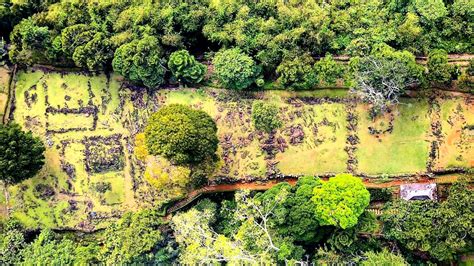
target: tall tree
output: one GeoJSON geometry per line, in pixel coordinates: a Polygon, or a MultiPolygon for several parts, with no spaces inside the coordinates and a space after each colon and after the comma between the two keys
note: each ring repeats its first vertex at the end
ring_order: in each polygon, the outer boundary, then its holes
{"type": "Polygon", "coordinates": [[[312,200],[315,205],[316,216],[321,225],[332,225],[344,229],[352,227],[356,225],[360,216],[369,204],[370,198],[370,194],[360,179],[349,174],[339,174],[332,178],[328,181],[323,183],[321,187],[314,187],[312,200]]]}

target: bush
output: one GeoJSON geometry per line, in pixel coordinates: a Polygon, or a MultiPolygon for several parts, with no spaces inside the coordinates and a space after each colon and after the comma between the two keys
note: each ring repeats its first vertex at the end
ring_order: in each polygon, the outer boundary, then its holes
{"type": "Polygon", "coordinates": [[[436,49],[431,51],[428,56],[428,60],[427,64],[428,70],[428,80],[432,82],[443,84],[449,84],[453,79],[457,78],[454,67],[448,64],[448,55],[446,51],[440,49],[436,49]]]}
{"type": "Polygon", "coordinates": [[[298,56],[294,58],[287,58],[278,66],[276,71],[279,76],[278,81],[283,85],[295,90],[300,90],[309,89],[313,87],[316,83],[316,79],[315,74],[312,68],[313,59],[308,55],[298,56]]]}
{"type": "Polygon", "coordinates": [[[268,133],[282,126],[282,121],[279,119],[278,114],[279,109],[276,105],[259,101],[253,102],[252,111],[252,122],[255,128],[255,129],[267,132],[268,133]]]}
{"type": "Polygon", "coordinates": [[[198,83],[202,81],[205,75],[207,70],[206,66],[196,61],[194,56],[190,55],[187,50],[181,50],[179,51],[173,52],[170,56],[168,63],[168,67],[176,79],[180,82],[194,84],[198,83]]]}
{"type": "Polygon", "coordinates": [[[218,141],[216,134],[217,130],[216,124],[208,114],[199,110],[194,110],[186,106],[177,104],[173,104],[164,107],[150,117],[148,124],[145,130],[145,137],[148,152],[152,155],[161,155],[177,164],[199,163],[206,159],[214,156],[217,149],[218,141]]]}
{"type": "Polygon", "coordinates": [[[253,83],[260,72],[260,68],[255,63],[251,57],[245,54],[238,48],[231,49],[223,50],[217,52],[213,60],[214,69],[214,73],[219,81],[224,87],[229,89],[240,90],[248,88],[253,83]]]}
{"type": "Polygon", "coordinates": [[[95,183],[94,183],[92,187],[93,187],[94,191],[101,193],[104,193],[112,189],[111,184],[110,182],[106,182],[100,181],[95,183]]]}
{"type": "Polygon", "coordinates": [[[370,194],[370,200],[373,201],[390,201],[392,198],[392,190],[388,188],[376,189],[378,188],[370,188],[368,190],[370,194]]]}
{"type": "Polygon", "coordinates": [[[119,47],[115,52],[114,58],[112,62],[113,69],[131,81],[138,84],[142,84],[149,88],[154,88],[160,85],[164,82],[165,69],[163,65],[163,53],[158,41],[155,37],[147,36],[139,40],[135,40],[119,47]]]}

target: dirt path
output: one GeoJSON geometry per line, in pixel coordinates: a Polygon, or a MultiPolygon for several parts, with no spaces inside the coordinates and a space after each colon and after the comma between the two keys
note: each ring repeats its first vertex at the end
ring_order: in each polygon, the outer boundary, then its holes
{"type": "MultiPolygon", "coordinates": [[[[292,185],[296,185],[297,178],[292,177],[276,180],[272,180],[264,182],[260,181],[248,182],[241,182],[229,184],[210,185],[188,193],[187,197],[177,202],[167,209],[167,214],[175,212],[187,206],[203,195],[207,194],[225,192],[230,192],[240,190],[246,190],[260,191],[267,190],[281,182],[287,182],[292,185]]],[[[430,178],[424,177],[412,178],[404,180],[396,180],[385,182],[376,182],[372,179],[367,178],[363,179],[364,185],[368,188],[382,188],[397,187],[403,184],[418,183],[451,183],[457,180],[458,177],[454,175],[445,176],[436,178],[430,178]]],[[[321,180],[327,180],[330,178],[325,177],[321,180]]]]}

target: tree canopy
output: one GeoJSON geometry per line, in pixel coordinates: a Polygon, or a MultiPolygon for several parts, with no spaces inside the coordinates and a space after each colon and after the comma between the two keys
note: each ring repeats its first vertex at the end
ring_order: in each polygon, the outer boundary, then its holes
{"type": "Polygon", "coordinates": [[[165,62],[162,49],[157,39],[151,36],[146,36],[141,39],[130,42],[119,47],[115,52],[114,58],[112,62],[113,69],[131,81],[140,84],[142,84],[150,88],[154,88],[160,85],[164,82],[164,77],[166,70],[164,66],[165,62]]]}
{"type": "Polygon", "coordinates": [[[356,225],[359,217],[368,205],[370,200],[370,194],[360,179],[349,174],[339,174],[327,181],[323,183],[321,187],[314,187],[312,200],[315,205],[316,216],[321,225],[332,225],[344,229],[352,227],[356,225]]]}
{"type": "Polygon", "coordinates": [[[255,80],[260,71],[253,59],[237,48],[222,50],[217,52],[213,60],[214,72],[220,83],[226,88],[240,90],[248,88],[255,80]]]}
{"type": "Polygon", "coordinates": [[[42,168],[45,159],[44,154],[45,148],[42,142],[39,138],[33,136],[31,132],[26,132],[22,131],[19,125],[15,124],[4,125],[0,124],[0,179],[8,184],[14,184],[32,177],[42,168]]]}
{"type": "Polygon", "coordinates": [[[218,141],[216,134],[217,130],[216,124],[210,116],[203,111],[195,110],[183,105],[173,104],[161,108],[159,111],[151,115],[145,130],[146,145],[149,153],[153,155],[161,155],[177,164],[199,163],[206,159],[214,157],[217,149],[218,141]]]}

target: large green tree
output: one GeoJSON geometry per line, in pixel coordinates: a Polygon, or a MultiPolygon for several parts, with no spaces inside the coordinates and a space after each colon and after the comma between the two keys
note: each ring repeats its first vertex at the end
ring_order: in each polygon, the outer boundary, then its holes
{"type": "Polygon", "coordinates": [[[172,104],[162,108],[151,116],[145,131],[145,136],[148,152],[153,155],[161,155],[177,164],[199,163],[206,159],[214,156],[217,149],[218,141],[216,134],[217,130],[216,124],[210,116],[203,111],[191,109],[190,107],[177,104],[172,104]]]}
{"type": "Polygon", "coordinates": [[[166,70],[164,66],[165,62],[163,59],[163,50],[159,43],[157,38],[150,36],[146,36],[142,38],[123,45],[116,50],[112,64],[114,70],[122,75],[129,80],[135,83],[142,84],[150,88],[155,88],[163,83],[166,70]]]}
{"type": "Polygon", "coordinates": [[[365,187],[360,178],[355,177],[349,174],[339,174],[334,177],[329,179],[329,181],[324,182],[322,186],[314,188],[312,200],[315,205],[314,210],[315,208],[316,217],[321,225],[332,225],[344,229],[352,227],[356,225],[360,216],[369,204],[370,199],[370,195],[368,191],[365,187]]]}
{"type": "Polygon", "coordinates": [[[150,255],[164,238],[160,228],[163,223],[162,218],[155,210],[145,210],[135,213],[128,212],[116,222],[108,226],[104,232],[103,247],[100,253],[100,259],[108,264],[130,264],[143,262],[149,253],[150,255]]]}
{"type": "Polygon", "coordinates": [[[215,57],[213,59],[214,73],[220,83],[226,88],[240,90],[248,88],[255,80],[260,71],[253,59],[237,48],[222,50],[216,53],[215,57]]]}
{"type": "Polygon", "coordinates": [[[43,166],[45,157],[44,156],[45,147],[39,138],[33,136],[31,132],[23,132],[18,124],[10,124],[8,125],[0,125],[0,180],[8,184],[14,184],[34,176],[43,166]]]}

